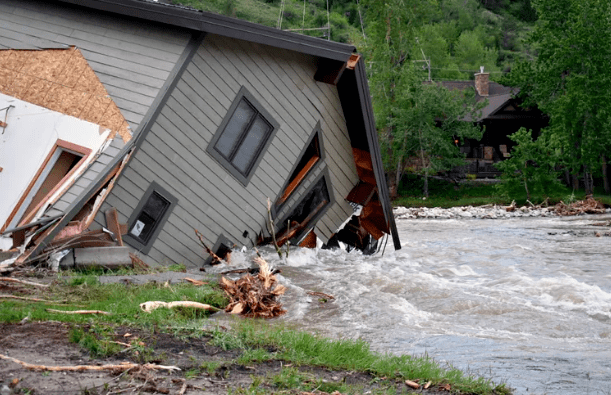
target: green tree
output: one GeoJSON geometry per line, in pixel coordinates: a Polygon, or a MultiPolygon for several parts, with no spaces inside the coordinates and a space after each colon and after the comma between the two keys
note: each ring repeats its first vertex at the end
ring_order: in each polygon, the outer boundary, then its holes
{"type": "Polygon", "coordinates": [[[482,134],[481,130],[470,122],[464,121],[476,108],[473,92],[451,91],[438,84],[425,85],[412,73],[406,70],[405,75],[401,82],[402,95],[397,100],[398,107],[397,116],[394,121],[397,130],[397,134],[393,151],[397,157],[397,183],[401,178],[405,165],[405,161],[410,155],[419,159],[417,168],[424,177],[423,195],[429,197],[428,184],[429,177],[441,171],[448,170],[465,164],[464,155],[459,151],[458,146],[465,138],[480,139],[482,134]]]}
{"type": "Polygon", "coordinates": [[[404,131],[397,128],[399,114],[401,109],[401,97],[404,93],[403,88],[407,74],[405,70],[412,70],[412,60],[421,59],[421,54],[416,55],[411,52],[415,41],[415,31],[423,24],[425,14],[435,6],[434,1],[404,0],[367,0],[362,3],[366,11],[366,39],[361,47],[369,66],[369,78],[377,129],[385,168],[389,176],[390,197],[396,197],[398,184],[397,176],[402,173],[405,157],[403,146],[408,143],[404,140],[404,131]]]}
{"type": "Polygon", "coordinates": [[[540,48],[536,61],[529,63],[523,62],[514,67],[507,81],[511,84],[520,86],[522,95],[535,103],[550,116],[550,125],[547,132],[555,136],[561,146],[561,162],[575,175],[580,172],[584,175],[585,193],[593,193],[592,174],[606,171],[605,153],[611,149],[611,92],[608,88],[611,82],[611,47],[608,42],[611,35],[611,3],[607,0],[533,0],[539,19],[530,40],[540,48]]]}
{"type": "Polygon", "coordinates": [[[537,140],[533,140],[532,132],[524,128],[520,129],[509,137],[518,144],[512,150],[510,158],[495,165],[503,172],[502,183],[496,186],[501,195],[511,198],[515,198],[525,192],[527,200],[531,200],[535,196],[545,198],[553,195],[563,188],[558,178],[558,172],[556,168],[559,152],[558,144],[550,134],[543,134],[537,140]]]}

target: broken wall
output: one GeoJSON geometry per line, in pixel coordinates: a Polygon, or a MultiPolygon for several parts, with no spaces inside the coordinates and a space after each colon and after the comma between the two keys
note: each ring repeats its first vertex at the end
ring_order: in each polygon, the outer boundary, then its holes
{"type": "Polygon", "coordinates": [[[99,149],[109,136],[110,131],[94,124],[11,97],[0,93],[0,109],[7,108],[0,112],[0,117],[4,121],[6,115],[6,127],[0,129],[0,183],[0,228],[4,224],[16,205],[23,196],[31,182],[44,164],[45,160],[54,149],[58,139],[73,144],[90,149],[93,155],[99,149]]]}

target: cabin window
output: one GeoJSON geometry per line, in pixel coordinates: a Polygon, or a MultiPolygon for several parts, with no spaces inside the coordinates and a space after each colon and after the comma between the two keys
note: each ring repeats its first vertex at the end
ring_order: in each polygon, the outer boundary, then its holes
{"type": "Polygon", "coordinates": [[[288,181],[281,195],[276,202],[276,208],[280,207],[297,188],[305,178],[308,173],[314,168],[316,164],[322,161],[320,122],[316,125],[309,142],[305,149],[301,154],[298,162],[294,168],[288,181]]]}
{"type": "Polygon", "coordinates": [[[257,165],[261,159],[278,125],[272,117],[257,101],[252,94],[242,87],[207,149],[209,153],[243,184],[247,185],[257,165]]]}
{"type": "Polygon", "coordinates": [[[143,196],[128,222],[128,232],[125,239],[129,244],[146,254],[150,251],[153,243],[161,230],[173,207],[177,202],[176,198],[154,181],[149,187],[143,196]]]}
{"type": "Polygon", "coordinates": [[[299,240],[308,233],[314,223],[319,220],[330,205],[329,204],[332,200],[332,195],[330,190],[327,185],[328,171],[324,171],[322,175],[318,178],[297,204],[292,207],[289,214],[278,224],[280,228],[277,238],[283,242],[287,239],[296,239],[299,240]],[[290,220],[290,228],[287,226],[290,220]]]}

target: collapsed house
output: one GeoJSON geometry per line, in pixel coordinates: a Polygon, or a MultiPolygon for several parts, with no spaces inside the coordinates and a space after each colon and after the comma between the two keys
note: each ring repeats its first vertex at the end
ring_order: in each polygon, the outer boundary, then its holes
{"type": "Polygon", "coordinates": [[[83,131],[79,141],[65,144],[50,122],[41,121],[28,134],[38,136],[46,124],[50,143],[40,147],[38,138],[22,144],[12,157],[0,156],[0,189],[10,191],[11,197],[2,200],[0,224],[4,244],[0,245],[0,268],[44,259],[62,248],[125,245],[144,262],[162,264],[183,263],[189,266],[202,266],[207,260],[192,229],[200,230],[202,238],[219,256],[235,246],[253,246],[266,238],[270,214],[279,239],[306,246],[337,239],[362,249],[389,234],[396,249],[400,248],[379,151],[364,63],[352,46],[286,32],[214,14],[143,0],[83,0],[79,1],[1,0],[0,65],[0,108],[4,136],[16,136],[22,128],[20,121],[29,107],[85,125],[72,127],[83,131]],[[67,61],[46,61],[59,52],[79,55],[81,69],[67,61]],[[61,74],[76,70],[77,81],[68,82],[61,74]],[[356,206],[360,213],[338,234],[339,227],[353,215],[356,206]],[[26,162],[34,171],[15,171],[26,162]],[[25,145],[37,150],[35,157],[23,150],[25,145]],[[17,187],[9,176],[26,186],[17,187]]]}

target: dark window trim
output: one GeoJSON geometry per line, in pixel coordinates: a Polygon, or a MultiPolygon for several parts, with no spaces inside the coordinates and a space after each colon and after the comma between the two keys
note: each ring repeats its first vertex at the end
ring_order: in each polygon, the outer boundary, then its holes
{"type": "Polygon", "coordinates": [[[290,215],[295,207],[299,205],[304,198],[311,192],[316,184],[322,179],[324,179],[329,197],[329,202],[322,207],[316,215],[309,220],[308,224],[291,239],[291,243],[295,245],[300,242],[303,237],[312,229],[314,228],[316,224],[324,215],[335,202],[335,198],[330,180],[330,174],[328,169],[326,166],[301,196],[301,197],[290,206],[282,220],[278,222],[274,220],[277,234],[283,229],[290,215]]]}
{"type": "Polygon", "coordinates": [[[245,186],[247,186],[250,180],[267,150],[275,134],[279,127],[279,124],[272,116],[248,90],[245,86],[242,86],[224,118],[207,147],[206,152],[215,159],[235,178],[245,186]],[[235,168],[233,164],[223,156],[220,152],[215,149],[215,146],[233,115],[237,107],[243,99],[246,99],[255,109],[272,127],[264,144],[256,155],[256,158],[249,169],[247,175],[243,174],[235,168]]]}
{"type": "Polygon", "coordinates": [[[127,243],[141,252],[146,255],[151,249],[155,241],[172,211],[179,200],[153,180],[140,200],[139,204],[134,210],[128,221],[128,231],[123,238],[127,243]],[[143,243],[129,233],[133,226],[136,220],[140,215],[147,201],[154,192],[156,192],[170,203],[161,217],[157,222],[156,226],[149,238],[146,244],[143,243]]]}
{"type": "Polygon", "coordinates": [[[273,208],[273,215],[275,216],[290,199],[291,196],[297,191],[309,174],[310,174],[324,163],[326,156],[324,148],[321,124],[319,120],[311,133],[306,143],[289,173],[289,177],[294,173],[297,167],[305,155],[310,145],[316,136],[318,136],[319,159],[310,167],[303,178],[296,185],[283,202],[277,203],[284,194],[290,183],[290,179],[288,177],[274,202],[276,202],[273,208]]]}
{"type": "MultiPolygon", "coordinates": [[[[229,239],[221,233],[218,237],[217,240],[211,250],[216,254],[217,254],[221,246],[222,245],[231,250],[233,250],[234,243],[229,239]]],[[[210,256],[209,256],[204,263],[204,266],[209,266],[212,261],[212,257],[210,256]]]]}

